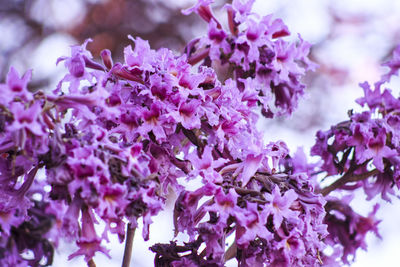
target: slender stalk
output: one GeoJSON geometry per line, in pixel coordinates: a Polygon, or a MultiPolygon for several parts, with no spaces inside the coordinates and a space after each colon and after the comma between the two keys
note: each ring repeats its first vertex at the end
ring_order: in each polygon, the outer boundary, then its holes
{"type": "Polygon", "coordinates": [[[228,249],[225,253],[224,259],[225,261],[226,262],[235,257],[236,257],[237,252],[236,239],[235,241],[228,249]]]}
{"type": "Polygon", "coordinates": [[[93,259],[90,259],[87,263],[88,267],[96,267],[96,265],[93,259]]]}
{"type": "Polygon", "coordinates": [[[209,48],[207,48],[195,55],[193,55],[188,59],[188,63],[191,65],[195,65],[196,64],[205,58],[209,55],[209,48]]]}
{"type": "Polygon", "coordinates": [[[122,265],[122,267],[129,267],[131,261],[132,251],[133,241],[136,228],[132,228],[131,225],[131,223],[128,223],[127,228],[127,233],[125,245],[124,255],[122,265]]]}
{"type": "Polygon", "coordinates": [[[320,191],[321,194],[325,196],[329,194],[331,192],[345,185],[346,183],[360,181],[372,176],[377,175],[380,171],[376,169],[373,170],[359,175],[352,175],[352,173],[347,173],[345,174],[330,185],[324,188],[320,191]]]}
{"type": "Polygon", "coordinates": [[[262,195],[262,193],[258,191],[245,188],[238,187],[234,187],[234,188],[236,192],[237,193],[241,195],[248,195],[248,194],[252,196],[258,196],[262,195]]]}

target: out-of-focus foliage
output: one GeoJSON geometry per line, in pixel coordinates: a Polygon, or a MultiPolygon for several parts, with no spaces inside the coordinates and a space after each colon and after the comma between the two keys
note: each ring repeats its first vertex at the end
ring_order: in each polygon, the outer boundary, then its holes
{"type": "MultiPolygon", "coordinates": [[[[199,19],[194,16],[184,16],[180,13],[182,8],[190,6],[190,1],[175,1],[175,2],[155,0],[151,1],[145,0],[71,0],[67,1],[45,0],[31,0],[21,1],[0,0],[0,30],[1,34],[0,51],[0,80],[4,80],[11,63],[19,62],[25,70],[29,65],[29,59],[23,51],[35,51],[42,43],[56,35],[71,38],[73,43],[81,43],[88,38],[94,39],[89,48],[97,58],[101,50],[109,48],[116,58],[122,57],[121,51],[129,42],[127,35],[138,36],[149,41],[153,48],[168,47],[174,50],[183,50],[183,44],[193,37],[192,29],[199,19]]],[[[42,77],[41,81],[34,83],[33,87],[38,87],[48,82],[49,77],[42,77]]]]}

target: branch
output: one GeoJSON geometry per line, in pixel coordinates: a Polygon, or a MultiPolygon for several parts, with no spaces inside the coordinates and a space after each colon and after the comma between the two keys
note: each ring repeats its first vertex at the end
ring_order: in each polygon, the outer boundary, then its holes
{"type": "Polygon", "coordinates": [[[354,175],[350,172],[347,173],[337,180],[330,185],[320,190],[320,193],[324,196],[328,195],[331,192],[345,185],[346,183],[353,182],[361,181],[367,178],[378,174],[380,171],[376,169],[373,170],[365,173],[363,173],[358,175],[354,175]]]}
{"type": "Polygon", "coordinates": [[[131,260],[132,252],[133,242],[135,231],[136,228],[132,228],[131,225],[131,223],[128,223],[127,228],[127,234],[125,246],[124,255],[122,265],[122,267],[129,267],[131,260]]]}

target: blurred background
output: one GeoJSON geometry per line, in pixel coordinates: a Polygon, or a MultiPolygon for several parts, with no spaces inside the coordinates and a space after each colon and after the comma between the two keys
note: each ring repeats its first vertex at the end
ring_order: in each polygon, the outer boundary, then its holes
{"type": "MultiPolygon", "coordinates": [[[[260,123],[266,142],[283,139],[293,151],[299,146],[303,146],[306,152],[313,145],[315,132],[319,129],[328,129],[331,125],[347,119],[347,109],[360,110],[353,101],[363,94],[357,83],[365,81],[374,82],[386,70],[379,65],[388,59],[394,49],[400,42],[400,1],[396,0],[256,0],[254,11],[262,15],[273,13],[287,24],[292,34],[300,33],[303,38],[313,44],[311,58],[320,65],[316,73],[310,73],[305,80],[308,90],[298,109],[289,119],[285,118],[260,123]]],[[[82,43],[87,37],[94,40],[88,47],[96,60],[101,50],[107,48],[112,51],[114,61],[123,59],[123,47],[129,44],[128,34],[148,40],[152,48],[166,47],[180,53],[186,42],[206,32],[206,24],[195,15],[183,16],[180,11],[195,4],[194,0],[0,0],[0,82],[4,80],[10,66],[14,66],[22,73],[33,67],[33,80],[30,86],[32,90],[40,88],[52,89],[65,72],[64,67],[55,65],[57,57],[69,54],[69,46],[82,43]]],[[[382,241],[373,236],[368,236],[368,252],[359,252],[354,266],[398,266],[397,254],[400,248],[400,202],[396,200],[391,203],[382,203],[378,216],[383,220],[380,226],[382,241]]],[[[136,232],[132,266],[153,266],[153,255],[147,248],[157,242],[168,242],[172,237],[172,219],[169,213],[174,204],[170,201],[168,209],[154,219],[155,223],[151,227],[151,241],[144,243],[140,229],[136,232]]],[[[98,266],[120,266],[124,247],[115,238],[109,246],[112,259],[99,255],[95,259],[98,266]]],[[[86,266],[81,258],[67,262],[68,255],[74,248],[73,244],[61,244],[56,256],[54,266],[86,266]]],[[[361,195],[356,199],[354,208],[366,216],[375,202],[382,202],[376,198],[368,204],[361,195]]],[[[219,10],[227,1],[215,0],[214,11],[224,21],[225,17],[219,10]]],[[[394,79],[391,88],[400,88],[400,79],[394,79]]]]}

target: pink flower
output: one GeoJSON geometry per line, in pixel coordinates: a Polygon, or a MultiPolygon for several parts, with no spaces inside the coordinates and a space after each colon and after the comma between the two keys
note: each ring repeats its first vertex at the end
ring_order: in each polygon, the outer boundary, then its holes
{"type": "Polygon", "coordinates": [[[257,237],[269,240],[273,239],[273,234],[268,230],[266,226],[269,213],[268,208],[261,206],[259,209],[258,204],[249,202],[248,201],[246,210],[242,209],[242,210],[235,213],[238,224],[236,231],[237,244],[241,247],[247,247],[251,241],[255,240],[257,237]]]}
{"type": "Polygon", "coordinates": [[[31,79],[32,70],[27,71],[21,78],[17,71],[14,67],[11,67],[7,76],[6,80],[6,84],[0,84],[0,92],[2,96],[0,100],[1,104],[6,105],[16,97],[19,97],[25,101],[29,101],[32,100],[32,93],[28,91],[27,85],[31,79]]]}
{"type": "Polygon", "coordinates": [[[19,102],[15,102],[11,105],[10,109],[14,116],[14,120],[12,124],[8,128],[9,131],[13,131],[24,130],[29,132],[37,136],[41,136],[45,135],[44,125],[40,121],[41,117],[40,116],[42,109],[40,102],[36,102],[26,109],[23,104],[19,102]]]}
{"type": "Polygon", "coordinates": [[[275,229],[279,229],[281,225],[284,218],[289,220],[293,220],[293,219],[297,220],[298,213],[290,208],[294,203],[297,200],[298,196],[293,189],[286,191],[282,196],[278,186],[275,186],[270,196],[269,194],[264,197],[270,202],[267,207],[270,213],[273,217],[273,222],[275,229]]]}
{"type": "Polygon", "coordinates": [[[90,261],[94,256],[96,252],[100,252],[104,254],[108,257],[111,258],[108,253],[108,252],[105,248],[101,246],[101,239],[97,235],[95,229],[94,230],[93,216],[92,212],[86,208],[82,210],[82,220],[81,218],[82,226],[81,235],[78,241],[76,242],[79,248],[76,252],[72,253],[68,258],[69,260],[75,257],[80,256],[84,256],[86,262],[90,261]]]}
{"type": "Polygon", "coordinates": [[[384,169],[383,158],[390,158],[398,154],[397,153],[396,150],[389,148],[386,144],[386,131],[382,128],[378,130],[377,136],[371,136],[368,140],[366,148],[359,152],[357,156],[357,160],[360,164],[366,161],[366,160],[373,159],[373,163],[378,170],[382,172],[384,169]]]}
{"type": "Polygon", "coordinates": [[[209,146],[205,146],[203,153],[201,158],[199,158],[197,152],[195,151],[189,154],[187,158],[192,164],[194,168],[191,174],[194,178],[195,176],[200,175],[207,181],[215,182],[221,179],[221,177],[215,169],[220,167],[228,160],[222,158],[214,159],[212,153],[213,148],[209,146]]]}

